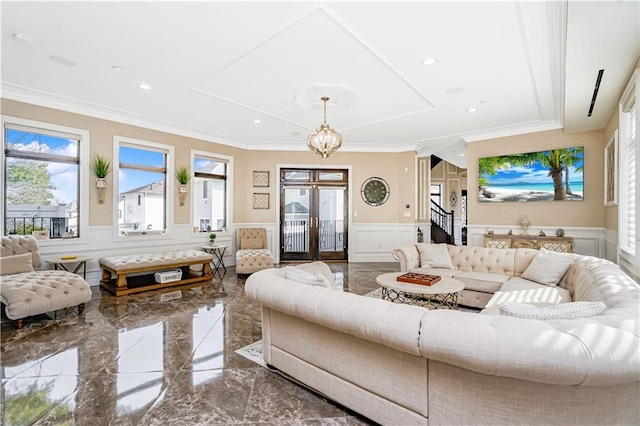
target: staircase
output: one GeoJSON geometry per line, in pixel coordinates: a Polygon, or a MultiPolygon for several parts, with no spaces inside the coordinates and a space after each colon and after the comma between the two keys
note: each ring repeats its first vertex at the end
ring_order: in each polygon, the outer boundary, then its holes
{"type": "Polygon", "coordinates": [[[455,244],[454,233],[454,211],[448,212],[431,199],[431,242],[438,243],[455,244]]]}

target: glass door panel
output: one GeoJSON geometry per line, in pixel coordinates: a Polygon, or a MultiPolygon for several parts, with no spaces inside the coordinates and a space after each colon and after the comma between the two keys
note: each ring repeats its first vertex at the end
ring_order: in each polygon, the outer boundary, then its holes
{"type": "Polygon", "coordinates": [[[318,259],[344,259],[346,244],[345,239],[345,218],[346,192],[344,187],[327,187],[325,188],[319,188],[319,202],[317,207],[318,213],[318,242],[319,248],[318,259]]]}
{"type": "Polygon", "coordinates": [[[286,186],[283,190],[282,234],[282,254],[283,260],[304,260],[311,259],[309,244],[310,238],[310,201],[311,186],[286,186]]]}

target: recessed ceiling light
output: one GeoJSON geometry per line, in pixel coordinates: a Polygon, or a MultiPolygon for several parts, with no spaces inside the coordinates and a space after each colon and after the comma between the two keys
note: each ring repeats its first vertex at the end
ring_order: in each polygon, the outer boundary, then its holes
{"type": "Polygon", "coordinates": [[[252,123],[256,124],[260,124],[263,122],[259,119],[256,119],[252,121],[254,122],[252,123]]]}
{"type": "Polygon", "coordinates": [[[461,157],[464,157],[465,155],[466,154],[462,153],[458,155],[461,157]]]}
{"type": "Polygon", "coordinates": [[[32,37],[26,34],[22,33],[13,33],[12,36],[15,41],[18,42],[25,44],[31,44],[32,42],[32,37]]]}
{"type": "Polygon", "coordinates": [[[447,95],[448,94],[458,94],[464,91],[464,88],[462,87],[452,87],[446,90],[447,95]]]}
{"type": "Polygon", "coordinates": [[[422,64],[425,66],[429,66],[434,65],[437,61],[438,60],[432,57],[431,57],[422,61],[422,64]]]}
{"type": "Polygon", "coordinates": [[[466,111],[470,113],[475,112],[479,111],[478,110],[478,108],[472,107],[470,109],[469,107],[466,111]]]}
{"type": "Polygon", "coordinates": [[[142,89],[146,90],[150,90],[151,88],[151,86],[145,83],[139,83],[138,86],[142,89]]]}
{"type": "Polygon", "coordinates": [[[120,66],[114,65],[113,67],[112,65],[112,69],[116,71],[120,71],[122,70],[120,66]]]}
{"type": "Polygon", "coordinates": [[[69,67],[73,67],[77,65],[74,61],[70,60],[70,59],[55,55],[52,55],[48,57],[52,62],[57,63],[57,64],[69,67]]]}

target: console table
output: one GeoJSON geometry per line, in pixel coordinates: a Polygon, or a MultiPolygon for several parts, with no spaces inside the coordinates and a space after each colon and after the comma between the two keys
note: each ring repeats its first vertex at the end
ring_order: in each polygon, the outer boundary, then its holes
{"type": "Polygon", "coordinates": [[[491,234],[484,234],[484,247],[495,248],[528,248],[539,249],[544,248],[550,251],[572,253],[573,238],[569,237],[546,236],[528,235],[491,234]]]}

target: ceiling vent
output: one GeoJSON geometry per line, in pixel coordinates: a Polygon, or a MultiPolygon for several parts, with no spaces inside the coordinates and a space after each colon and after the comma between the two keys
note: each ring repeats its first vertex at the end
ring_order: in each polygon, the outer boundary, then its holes
{"type": "Polygon", "coordinates": [[[587,116],[591,118],[593,111],[597,97],[602,78],[604,71],[604,69],[600,69],[598,73],[595,85],[589,110],[587,116]]]}

